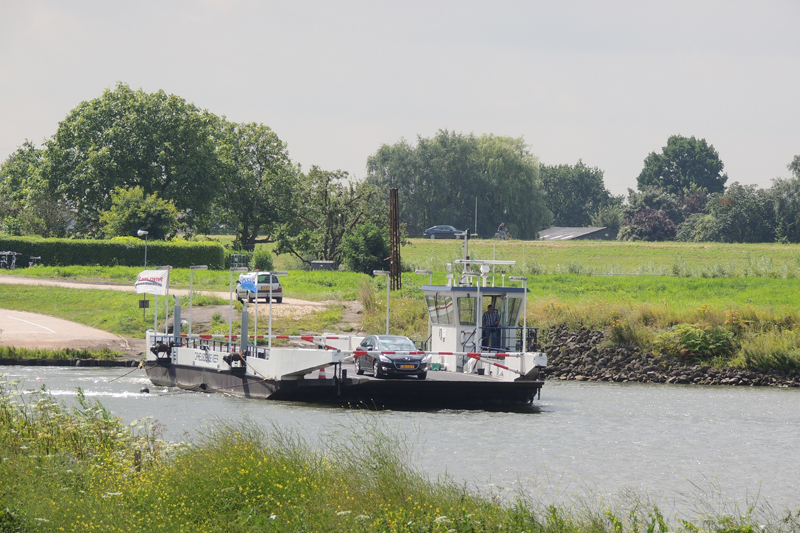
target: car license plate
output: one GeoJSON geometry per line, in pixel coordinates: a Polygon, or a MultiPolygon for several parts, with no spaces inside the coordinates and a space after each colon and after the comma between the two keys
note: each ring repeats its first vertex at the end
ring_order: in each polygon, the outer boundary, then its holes
{"type": "Polygon", "coordinates": [[[414,369],[415,367],[415,365],[408,364],[404,364],[400,366],[402,367],[400,368],[405,369],[414,369]]]}

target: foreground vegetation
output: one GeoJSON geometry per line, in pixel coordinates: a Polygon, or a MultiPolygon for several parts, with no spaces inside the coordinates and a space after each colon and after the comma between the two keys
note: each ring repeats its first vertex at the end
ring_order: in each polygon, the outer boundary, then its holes
{"type": "Polygon", "coordinates": [[[75,408],[57,403],[46,390],[22,395],[11,383],[0,381],[0,531],[254,531],[451,532],[506,531],[550,532],[697,531],[742,532],[790,530],[799,527],[798,516],[762,516],[755,508],[725,516],[710,514],[691,521],[665,518],[656,507],[630,502],[587,504],[559,507],[521,496],[508,503],[490,495],[478,495],[446,479],[433,482],[412,468],[408,443],[402,437],[379,427],[369,413],[357,414],[353,426],[313,447],[289,430],[277,428],[267,430],[249,424],[212,426],[197,443],[169,444],[158,438],[158,425],[144,419],[127,427],[98,402],[87,401],[79,389],[75,408]],[[352,450],[369,450],[370,460],[366,461],[352,450]]]}

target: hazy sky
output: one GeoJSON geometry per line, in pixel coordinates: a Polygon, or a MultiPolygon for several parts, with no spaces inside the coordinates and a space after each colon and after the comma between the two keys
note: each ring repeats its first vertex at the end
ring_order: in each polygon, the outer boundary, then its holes
{"type": "Polygon", "coordinates": [[[789,175],[786,167],[800,147],[800,1],[561,1],[297,1],[71,1],[0,0],[0,161],[28,139],[38,144],[55,133],[59,122],[81,101],[96,98],[120,81],[152,93],[161,89],[236,122],[263,122],[287,142],[290,156],[307,170],[313,163],[327,170],[341,169],[364,178],[366,159],[382,145],[434,135],[439,128],[468,133],[522,137],[544,164],[584,163],[604,169],[606,187],[617,195],[635,187],[645,156],[662,148],[673,133],[704,138],[718,150],[730,180],[768,187],[772,178],[789,175]]]}

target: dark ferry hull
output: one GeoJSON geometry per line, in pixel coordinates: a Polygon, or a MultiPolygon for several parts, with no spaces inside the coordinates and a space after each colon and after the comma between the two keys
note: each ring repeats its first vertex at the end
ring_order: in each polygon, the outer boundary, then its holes
{"type": "Polygon", "coordinates": [[[147,364],[146,373],[154,385],[200,391],[224,393],[247,398],[318,403],[400,409],[501,409],[505,407],[530,405],[540,392],[543,382],[538,380],[505,381],[479,376],[441,372],[432,372],[425,381],[414,378],[396,379],[377,379],[365,377],[343,378],[339,377],[280,380],[267,380],[236,370],[216,370],[174,364],[165,361],[147,364]]]}

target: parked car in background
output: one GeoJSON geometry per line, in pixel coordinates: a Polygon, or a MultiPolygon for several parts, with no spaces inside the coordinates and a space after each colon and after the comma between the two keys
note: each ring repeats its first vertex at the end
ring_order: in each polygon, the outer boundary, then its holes
{"type": "Polygon", "coordinates": [[[363,375],[366,369],[372,373],[374,377],[379,378],[408,375],[415,376],[419,379],[427,379],[427,357],[425,353],[418,350],[413,341],[407,337],[394,335],[373,335],[364,338],[354,354],[354,363],[358,375],[363,375]],[[401,352],[399,353],[384,353],[380,354],[372,353],[357,354],[360,352],[401,352]]]}
{"type": "MultiPolygon", "coordinates": [[[[272,297],[276,303],[282,303],[282,288],[278,276],[272,274],[270,279],[270,275],[266,273],[250,273],[254,275],[257,274],[257,286],[258,290],[257,294],[257,298],[264,298],[266,302],[269,302],[270,292],[270,285],[272,286],[271,293],[272,297]]],[[[253,302],[256,296],[253,292],[242,288],[240,283],[237,281],[236,292],[236,297],[241,303],[245,298],[249,302],[253,302]]]]}
{"type": "Polygon", "coordinates": [[[426,229],[424,232],[424,237],[433,239],[440,238],[456,238],[464,233],[464,230],[459,230],[451,225],[439,225],[426,229]]]}

